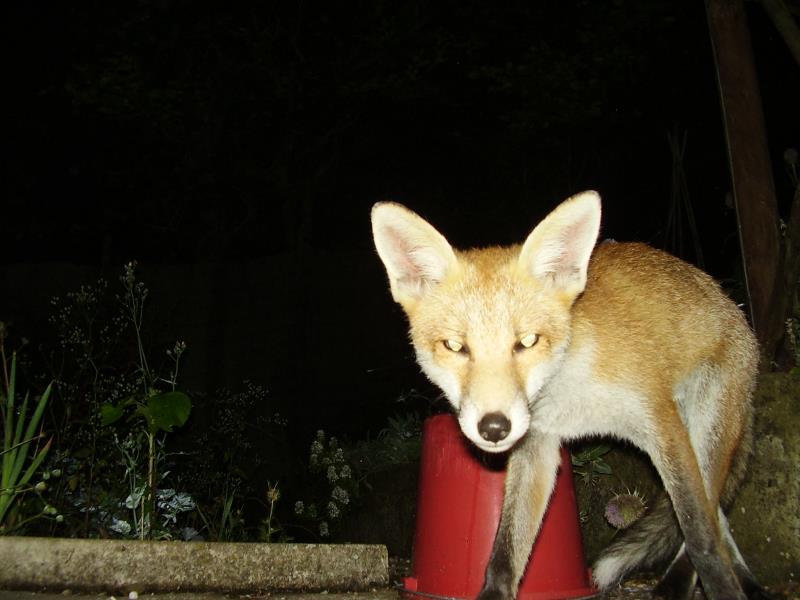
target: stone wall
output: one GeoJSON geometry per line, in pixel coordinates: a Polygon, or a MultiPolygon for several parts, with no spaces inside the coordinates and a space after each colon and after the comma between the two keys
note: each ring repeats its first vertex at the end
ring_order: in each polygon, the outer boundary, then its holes
{"type": "MultiPolygon", "coordinates": [[[[766,374],[761,377],[754,401],[756,409],[754,448],[747,475],[729,512],[731,529],[744,558],[758,579],[765,584],[779,584],[800,581],[800,377],[783,374],[766,374]]],[[[588,557],[592,562],[613,538],[615,530],[606,523],[603,514],[606,503],[615,493],[638,490],[650,504],[660,492],[660,482],[648,458],[638,450],[618,444],[605,458],[612,469],[612,475],[596,475],[587,485],[576,476],[576,489],[584,519],[583,534],[588,557]]]]}

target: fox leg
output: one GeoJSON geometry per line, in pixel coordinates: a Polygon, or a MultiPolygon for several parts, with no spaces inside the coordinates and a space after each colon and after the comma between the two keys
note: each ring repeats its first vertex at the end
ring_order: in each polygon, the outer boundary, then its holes
{"type": "Polygon", "coordinates": [[[546,435],[532,429],[527,434],[512,451],[506,476],[504,500],[500,523],[486,572],[483,588],[478,596],[479,600],[510,600],[516,596],[518,586],[528,560],[554,485],[560,461],[560,441],[557,436],[546,435]]]}
{"type": "MultiPolygon", "coordinates": [[[[732,566],[729,545],[723,539],[716,498],[712,502],[708,497],[697,459],[687,432],[676,410],[664,417],[654,426],[659,430],[654,437],[655,445],[649,453],[670,498],[685,541],[685,550],[701,580],[707,597],[711,600],[733,599],[744,600],[745,596],[732,566]]],[[[674,574],[692,575],[685,560],[681,556],[682,548],[669,570],[674,574]]]]}
{"type": "Polygon", "coordinates": [[[679,551],[669,566],[666,572],[653,591],[654,596],[665,598],[672,600],[687,600],[692,598],[697,581],[697,573],[687,554],[685,544],[681,544],[679,551]]]}
{"type": "MultiPolygon", "coordinates": [[[[692,598],[697,579],[696,572],[686,552],[685,543],[680,549],[664,575],[654,590],[654,595],[672,600],[687,599],[692,598]]],[[[765,600],[774,598],[762,588],[750,571],[740,553],[730,532],[726,517],[720,508],[718,517],[724,541],[728,548],[733,564],[733,570],[747,598],[751,600],[765,600]]]]}
{"type": "MultiPolygon", "coordinates": [[[[721,427],[719,416],[715,415],[709,420],[709,415],[699,411],[688,417],[691,445],[697,458],[700,471],[704,479],[709,505],[715,507],[720,534],[734,572],[744,593],[751,599],[770,597],[757,582],[747,566],[733,538],[723,509],[730,506],[735,492],[744,476],[746,465],[752,446],[752,411],[749,404],[750,383],[743,379],[748,370],[730,369],[727,380],[715,380],[713,372],[697,379],[701,386],[695,393],[704,398],[705,402],[692,402],[693,406],[703,407],[709,405],[708,398],[714,398],[712,405],[720,406],[730,404],[744,408],[725,420],[726,435],[710,435],[706,428],[716,429],[721,427]],[[705,427],[691,427],[696,423],[704,423],[705,427]]],[[[683,544],[654,592],[658,595],[672,599],[691,598],[696,579],[695,570],[683,544]]]]}

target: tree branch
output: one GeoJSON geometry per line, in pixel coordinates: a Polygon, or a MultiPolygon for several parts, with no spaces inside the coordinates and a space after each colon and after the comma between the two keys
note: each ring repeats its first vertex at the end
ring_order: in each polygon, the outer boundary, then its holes
{"type": "Polygon", "coordinates": [[[800,182],[797,182],[795,189],[790,214],[785,233],[783,271],[786,295],[791,305],[791,301],[794,297],[800,278],[800,182]]]}
{"type": "Polygon", "coordinates": [[[800,66],[800,30],[792,14],[783,1],[784,0],[761,0],[762,5],[773,23],[783,38],[796,63],[800,66]]]}

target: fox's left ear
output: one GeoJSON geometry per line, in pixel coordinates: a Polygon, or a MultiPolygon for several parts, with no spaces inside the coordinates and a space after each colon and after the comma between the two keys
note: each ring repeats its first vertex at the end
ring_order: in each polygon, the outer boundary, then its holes
{"type": "Polygon", "coordinates": [[[583,292],[586,284],[588,263],[599,233],[601,210],[600,198],[596,191],[586,191],[571,197],[561,204],[536,226],[523,245],[520,256],[520,265],[535,277],[549,282],[574,298],[583,292]]]}

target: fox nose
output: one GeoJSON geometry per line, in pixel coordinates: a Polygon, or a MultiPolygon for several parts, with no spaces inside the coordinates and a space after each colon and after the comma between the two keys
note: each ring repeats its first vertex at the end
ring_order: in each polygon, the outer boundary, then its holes
{"type": "Polygon", "coordinates": [[[509,419],[499,412],[487,413],[478,423],[478,431],[482,438],[488,441],[496,443],[506,438],[510,432],[511,426],[509,419]]]}

